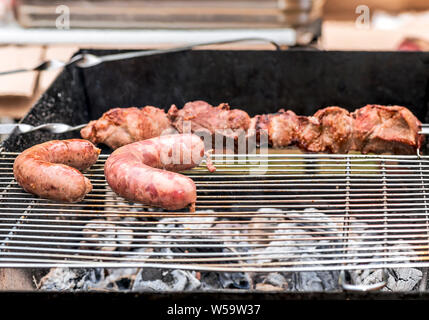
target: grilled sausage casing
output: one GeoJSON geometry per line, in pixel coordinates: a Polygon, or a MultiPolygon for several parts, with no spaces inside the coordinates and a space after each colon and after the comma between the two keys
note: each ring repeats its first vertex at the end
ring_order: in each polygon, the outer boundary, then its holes
{"type": "Polygon", "coordinates": [[[158,137],[133,143],[122,147],[114,151],[105,163],[105,175],[108,183],[114,192],[129,200],[143,203],[152,206],[161,207],[168,210],[178,210],[190,205],[192,211],[196,201],[196,187],[192,179],[180,174],[170,171],[179,171],[193,168],[200,163],[204,154],[204,143],[198,136],[191,134],[176,134],[158,137]]]}
{"type": "Polygon", "coordinates": [[[80,201],[92,190],[92,186],[90,182],[79,170],[84,170],[88,168],[97,161],[100,151],[90,142],[86,140],[76,139],[68,140],[53,140],[31,147],[20,154],[15,160],[13,170],[15,178],[19,185],[26,191],[40,196],[40,197],[63,202],[76,202],[80,201]]]}

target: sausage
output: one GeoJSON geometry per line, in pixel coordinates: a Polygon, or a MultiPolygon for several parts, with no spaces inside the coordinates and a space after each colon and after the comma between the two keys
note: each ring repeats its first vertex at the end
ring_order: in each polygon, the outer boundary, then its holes
{"type": "Polygon", "coordinates": [[[76,202],[80,201],[92,190],[92,186],[90,182],[79,170],[84,170],[88,168],[96,162],[100,153],[100,149],[96,148],[92,143],[86,140],[76,139],[68,140],[54,140],[36,145],[24,151],[15,159],[13,169],[15,178],[19,185],[26,191],[44,198],[62,202],[76,202]]]}
{"type": "Polygon", "coordinates": [[[122,147],[114,151],[107,160],[105,164],[105,174],[107,182],[115,193],[129,200],[143,203],[152,206],[161,207],[168,210],[178,210],[190,205],[190,210],[194,211],[196,200],[196,187],[192,179],[180,174],[170,171],[179,171],[189,169],[199,165],[204,155],[204,143],[198,136],[191,134],[172,134],[137,142],[122,147]]]}

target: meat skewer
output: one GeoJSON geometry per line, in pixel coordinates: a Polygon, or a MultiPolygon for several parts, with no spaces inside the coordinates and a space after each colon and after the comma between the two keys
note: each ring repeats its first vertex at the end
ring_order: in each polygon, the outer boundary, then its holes
{"type": "Polygon", "coordinates": [[[252,118],[244,111],[230,108],[227,103],[214,107],[203,101],[188,102],[180,111],[174,104],[166,115],[163,110],[154,107],[117,109],[113,109],[105,113],[99,120],[93,121],[81,131],[83,137],[95,143],[104,143],[115,149],[126,144],[158,136],[176,130],[180,133],[194,133],[206,138],[206,148],[219,153],[216,136],[232,140],[236,150],[242,134],[247,139],[256,135],[256,141],[268,140],[272,148],[284,148],[295,144],[305,151],[316,152],[345,153],[352,151],[359,151],[363,153],[375,152],[376,153],[391,152],[395,154],[414,154],[421,146],[423,138],[420,132],[422,124],[406,107],[370,105],[359,109],[352,113],[340,107],[328,107],[320,110],[310,117],[300,116],[289,110],[281,110],[274,114],[258,115],[252,118]]]}
{"type": "Polygon", "coordinates": [[[292,111],[288,110],[288,111],[281,109],[277,115],[272,115],[262,119],[261,117],[259,121],[263,120],[263,124],[259,123],[257,124],[261,129],[258,130],[267,132],[268,138],[271,138],[273,148],[280,148],[285,145],[290,145],[298,141],[298,137],[299,119],[296,114],[292,111]]]}
{"type": "Polygon", "coordinates": [[[407,109],[403,107],[397,106],[388,107],[376,105],[367,105],[353,113],[354,121],[354,150],[358,150],[364,153],[374,152],[379,153],[390,151],[395,154],[415,154],[417,149],[421,147],[424,137],[418,133],[422,123],[407,109]]]}
{"type": "Polygon", "coordinates": [[[340,107],[328,107],[320,110],[310,117],[296,116],[293,112],[281,110],[278,114],[269,115],[268,132],[270,144],[276,148],[284,148],[294,144],[307,151],[318,152],[346,153],[352,151],[359,151],[363,153],[381,153],[390,152],[396,154],[415,154],[422,144],[424,138],[419,132],[422,125],[418,119],[405,107],[393,106],[368,105],[351,113],[340,107]]]}
{"type": "Polygon", "coordinates": [[[114,149],[118,148],[127,144],[159,136],[167,132],[171,133],[172,130],[169,119],[163,110],[152,106],[147,106],[141,109],[135,107],[125,108],[115,108],[110,110],[103,114],[101,118],[90,122],[86,127],[81,130],[81,136],[95,144],[102,143],[114,149]]]}
{"type": "Polygon", "coordinates": [[[207,133],[212,136],[218,134],[230,138],[237,139],[239,135],[246,132],[249,128],[251,119],[245,111],[237,109],[231,109],[227,103],[223,103],[216,107],[213,106],[204,101],[196,101],[186,103],[183,108],[179,110],[174,104],[168,111],[168,116],[173,126],[177,129],[179,133],[199,133],[202,134],[207,133]],[[189,128],[185,127],[189,124],[189,128]]]}

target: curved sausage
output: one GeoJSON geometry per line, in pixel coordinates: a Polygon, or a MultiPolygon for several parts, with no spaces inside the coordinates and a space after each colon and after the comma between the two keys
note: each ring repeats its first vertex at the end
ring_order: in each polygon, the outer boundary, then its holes
{"type": "Polygon", "coordinates": [[[189,205],[193,212],[196,201],[196,187],[192,179],[180,174],[170,171],[179,171],[193,168],[200,163],[204,154],[204,143],[198,136],[191,134],[167,135],[133,143],[122,147],[113,152],[105,164],[105,174],[107,182],[115,193],[129,200],[143,203],[152,206],[161,207],[168,210],[174,210],[181,209],[189,205]]]}
{"type": "Polygon", "coordinates": [[[36,145],[22,152],[15,160],[13,168],[14,175],[16,180],[21,187],[28,192],[35,194],[43,198],[64,202],[76,202],[80,201],[92,190],[92,186],[90,182],[79,170],[84,170],[88,168],[96,162],[100,153],[100,149],[96,148],[92,143],[86,140],[76,139],[68,140],[54,140],[36,145]]]}

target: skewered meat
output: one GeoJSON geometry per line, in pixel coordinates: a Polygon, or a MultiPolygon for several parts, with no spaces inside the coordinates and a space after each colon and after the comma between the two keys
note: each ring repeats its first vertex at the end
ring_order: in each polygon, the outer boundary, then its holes
{"type": "Polygon", "coordinates": [[[280,110],[278,114],[260,116],[254,120],[259,122],[259,129],[268,126],[269,140],[273,148],[284,148],[295,143],[301,148],[307,151],[319,152],[345,153],[355,150],[364,153],[372,152],[377,153],[391,152],[395,154],[413,154],[422,145],[423,137],[418,134],[421,124],[417,118],[406,108],[397,106],[392,107],[373,105],[368,105],[350,114],[347,110],[337,107],[328,107],[320,110],[310,117],[297,116],[291,111],[280,110]]]}
{"type": "Polygon", "coordinates": [[[321,127],[319,122],[317,118],[313,117],[298,116],[297,143],[299,147],[308,151],[314,152],[318,152],[323,149],[323,145],[321,137],[321,127]]]}
{"type": "Polygon", "coordinates": [[[36,145],[22,152],[15,160],[13,170],[15,178],[19,185],[26,191],[41,196],[39,197],[65,202],[76,202],[80,201],[92,190],[92,186],[89,180],[85,177],[77,170],[84,170],[88,168],[97,161],[100,151],[90,142],[86,140],[76,139],[69,140],[55,140],[36,145]]]}
{"type": "Polygon", "coordinates": [[[354,123],[353,118],[347,110],[334,106],[332,107],[328,107],[317,111],[314,116],[318,121],[320,125],[320,136],[319,138],[321,147],[317,152],[346,153],[353,148],[353,125],[354,123]]]}
{"type": "MultiPolygon", "coordinates": [[[[272,118],[278,114],[264,114],[262,115],[257,115],[252,118],[250,123],[249,128],[247,135],[247,137],[252,137],[250,136],[255,135],[256,140],[256,144],[258,144],[259,145],[261,141],[268,141],[269,136],[268,129],[269,124],[272,118]]],[[[283,109],[278,112],[284,111],[283,109]]]]}
{"type": "Polygon", "coordinates": [[[212,106],[206,102],[202,101],[187,102],[184,107],[179,110],[174,104],[167,113],[174,127],[181,133],[209,134],[214,137],[217,134],[227,137],[237,139],[240,134],[245,134],[250,126],[250,117],[246,112],[238,109],[232,109],[231,111],[229,104],[223,103],[216,107],[212,106]],[[189,120],[190,128],[187,128],[187,123],[185,122],[189,120]]]}
{"type": "Polygon", "coordinates": [[[377,153],[391,152],[395,154],[411,154],[416,153],[416,149],[421,147],[423,140],[423,136],[418,134],[421,123],[406,107],[394,106],[390,107],[377,105],[368,105],[353,112],[354,122],[354,149],[366,153],[372,152],[377,153]]]}
{"type": "Polygon", "coordinates": [[[259,132],[260,131],[268,131],[268,127],[270,119],[276,114],[264,114],[262,115],[257,115],[252,118],[249,126],[249,130],[251,129],[259,132]]]}
{"type": "Polygon", "coordinates": [[[370,152],[381,153],[386,152],[410,154],[415,152],[421,146],[423,137],[418,134],[421,123],[407,108],[395,106],[391,107],[370,105],[351,113],[339,107],[328,107],[320,110],[310,117],[298,116],[291,111],[280,110],[274,114],[257,115],[251,119],[246,112],[236,109],[231,110],[227,103],[214,107],[203,101],[188,102],[180,111],[174,104],[166,114],[161,110],[153,107],[120,109],[113,109],[106,113],[98,121],[93,121],[81,131],[82,136],[96,143],[102,142],[114,148],[133,142],[157,136],[174,126],[180,133],[194,133],[211,139],[205,139],[207,149],[215,148],[214,152],[244,152],[248,152],[255,147],[254,139],[256,135],[256,144],[267,140],[275,148],[282,148],[295,144],[307,151],[318,152],[346,153],[354,150],[366,153],[370,152]],[[238,144],[245,142],[246,148],[240,148],[238,144]]]}
{"type": "Polygon", "coordinates": [[[189,205],[193,211],[196,200],[196,187],[193,181],[186,176],[170,171],[179,171],[193,168],[200,163],[204,154],[204,144],[198,136],[190,134],[180,134],[176,135],[167,135],[129,144],[114,151],[105,163],[105,174],[107,182],[115,193],[129,200],[163,208],[169,210],[181,209],[189,205]]]}
{"type": "Polygon", "coordinates": [[[272,116],[268,116],[269,121],[268,126],[268,130],[269,140],[274,148],[280,148],[288,146],[297,141],[298,136],[299,122],[299,117],[293,112],[289,110],[288,111],[280,110],[279,114],[272,116]]]}
{"type": "Polygon", "coordinates": [[[170,128],[170,123],[164,111],[158,108],[150,106],[147,106],[141,109],[135,107],[127,108],[117,108],[107,111],[100,119],[90,122],[86,127],[81,130],[81,136],[85,139],[89,140],[95,144],[100,143],[105,144],[114,149],[130,143],[159,136],[164,132],[170,128]]]}
{"type": "Polygon", "coordinates": [[[280,110],[278,114],[270,118],[268,126],[269,138],[270,142],[274,148],[283,148],[296,143],[299,147],[312,152],[332,152],[336,153],[349,151],[352,141],[353,123],[353,119],[347,110],[337,107],[330,107],[319,110],[313,117],[298,116],[290,110],[286,111],[280,110]]]}

